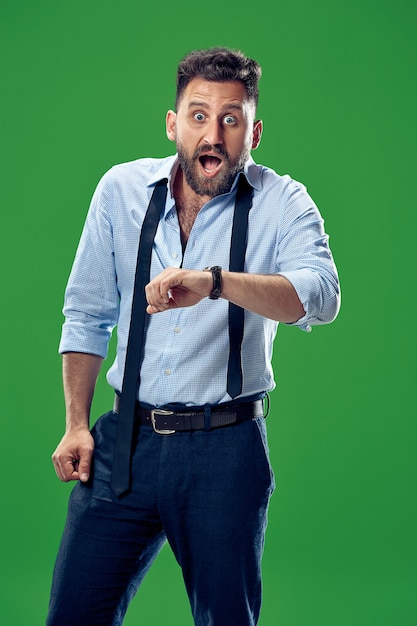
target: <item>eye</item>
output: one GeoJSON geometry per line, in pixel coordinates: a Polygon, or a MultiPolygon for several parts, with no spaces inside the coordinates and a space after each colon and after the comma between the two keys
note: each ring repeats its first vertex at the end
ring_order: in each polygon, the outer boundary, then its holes
{"type": "Polygon", "coordinates": [[[226,115],[224,119],[224,123],[227,125],[231,125],[236,123],[236,119],[235,117],[231,115],[226,115]]]}
{"type": "Polygon", "coordinates": [[[198,112],[194,114],[193,117],[197,122],[201,122],[204,121],[205,117],[205,116],[202,112],[198,112]]]}

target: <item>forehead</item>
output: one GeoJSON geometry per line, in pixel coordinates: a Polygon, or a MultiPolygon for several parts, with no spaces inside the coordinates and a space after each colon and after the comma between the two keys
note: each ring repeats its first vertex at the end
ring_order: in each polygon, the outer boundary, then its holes
{"type": "Polygon", "coordinates": [[[209,108],[221,108],[233,105],[243,108],[249,104],[249,100],[247,94],[245,86],[239,81],[220,82],[210,81],[198,77],[191,80],[187,85],[180,100],[179,109],[188,107],[198,103],[203,104],[209,108]]]}

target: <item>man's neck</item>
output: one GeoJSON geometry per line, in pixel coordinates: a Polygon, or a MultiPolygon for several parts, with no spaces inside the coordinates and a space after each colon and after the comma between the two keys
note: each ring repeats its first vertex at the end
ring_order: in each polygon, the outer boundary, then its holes
{"type": "Polygon", "coordinates": [[[190,210],[194,213],[198,210],[212,198],[209,196],[202,196],[194,192],[194,191],[187,183],[183,174],[181,167],[178,167],[177,174],[176,172],[173,188],[173,194],[177,206],[184,210],[190,210]]]}

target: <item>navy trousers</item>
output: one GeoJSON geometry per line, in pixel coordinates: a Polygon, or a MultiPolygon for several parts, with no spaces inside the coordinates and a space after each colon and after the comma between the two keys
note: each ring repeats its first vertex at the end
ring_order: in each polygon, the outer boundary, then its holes
{"type": "Polygon", "coordinates": [[[130,601],[165,541],[169,543],[181,568],[196,626],[252,626],[257,623],[261,604],[261,563],[269,500],[274,484],[267,448],[265,419],[258,418],[218,429],[160,435],[145,425],[137,429],[132,464],[132,487],[130,492],[119,500],[111,492],[110,479],[117,420],[117,415],[111,412],[101,417],[92,430],[95,442],[92,480],[87,484],[77,483],[70,496],[68,516],[54,572],[47,626],[120,626],[130,601]]]}

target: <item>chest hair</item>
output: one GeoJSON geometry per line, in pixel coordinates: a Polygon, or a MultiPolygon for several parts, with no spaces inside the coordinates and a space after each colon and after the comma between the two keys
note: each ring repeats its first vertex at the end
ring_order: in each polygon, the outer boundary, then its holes
{"type": "Polygon", "coordinates": [[[177,213],[180,229],[181,241],[183,249],[184,250],[186,246],[193,226],[198,213],[202,205],[196,202],[186,202],[176,201],[176,205],[177,213]]]}

